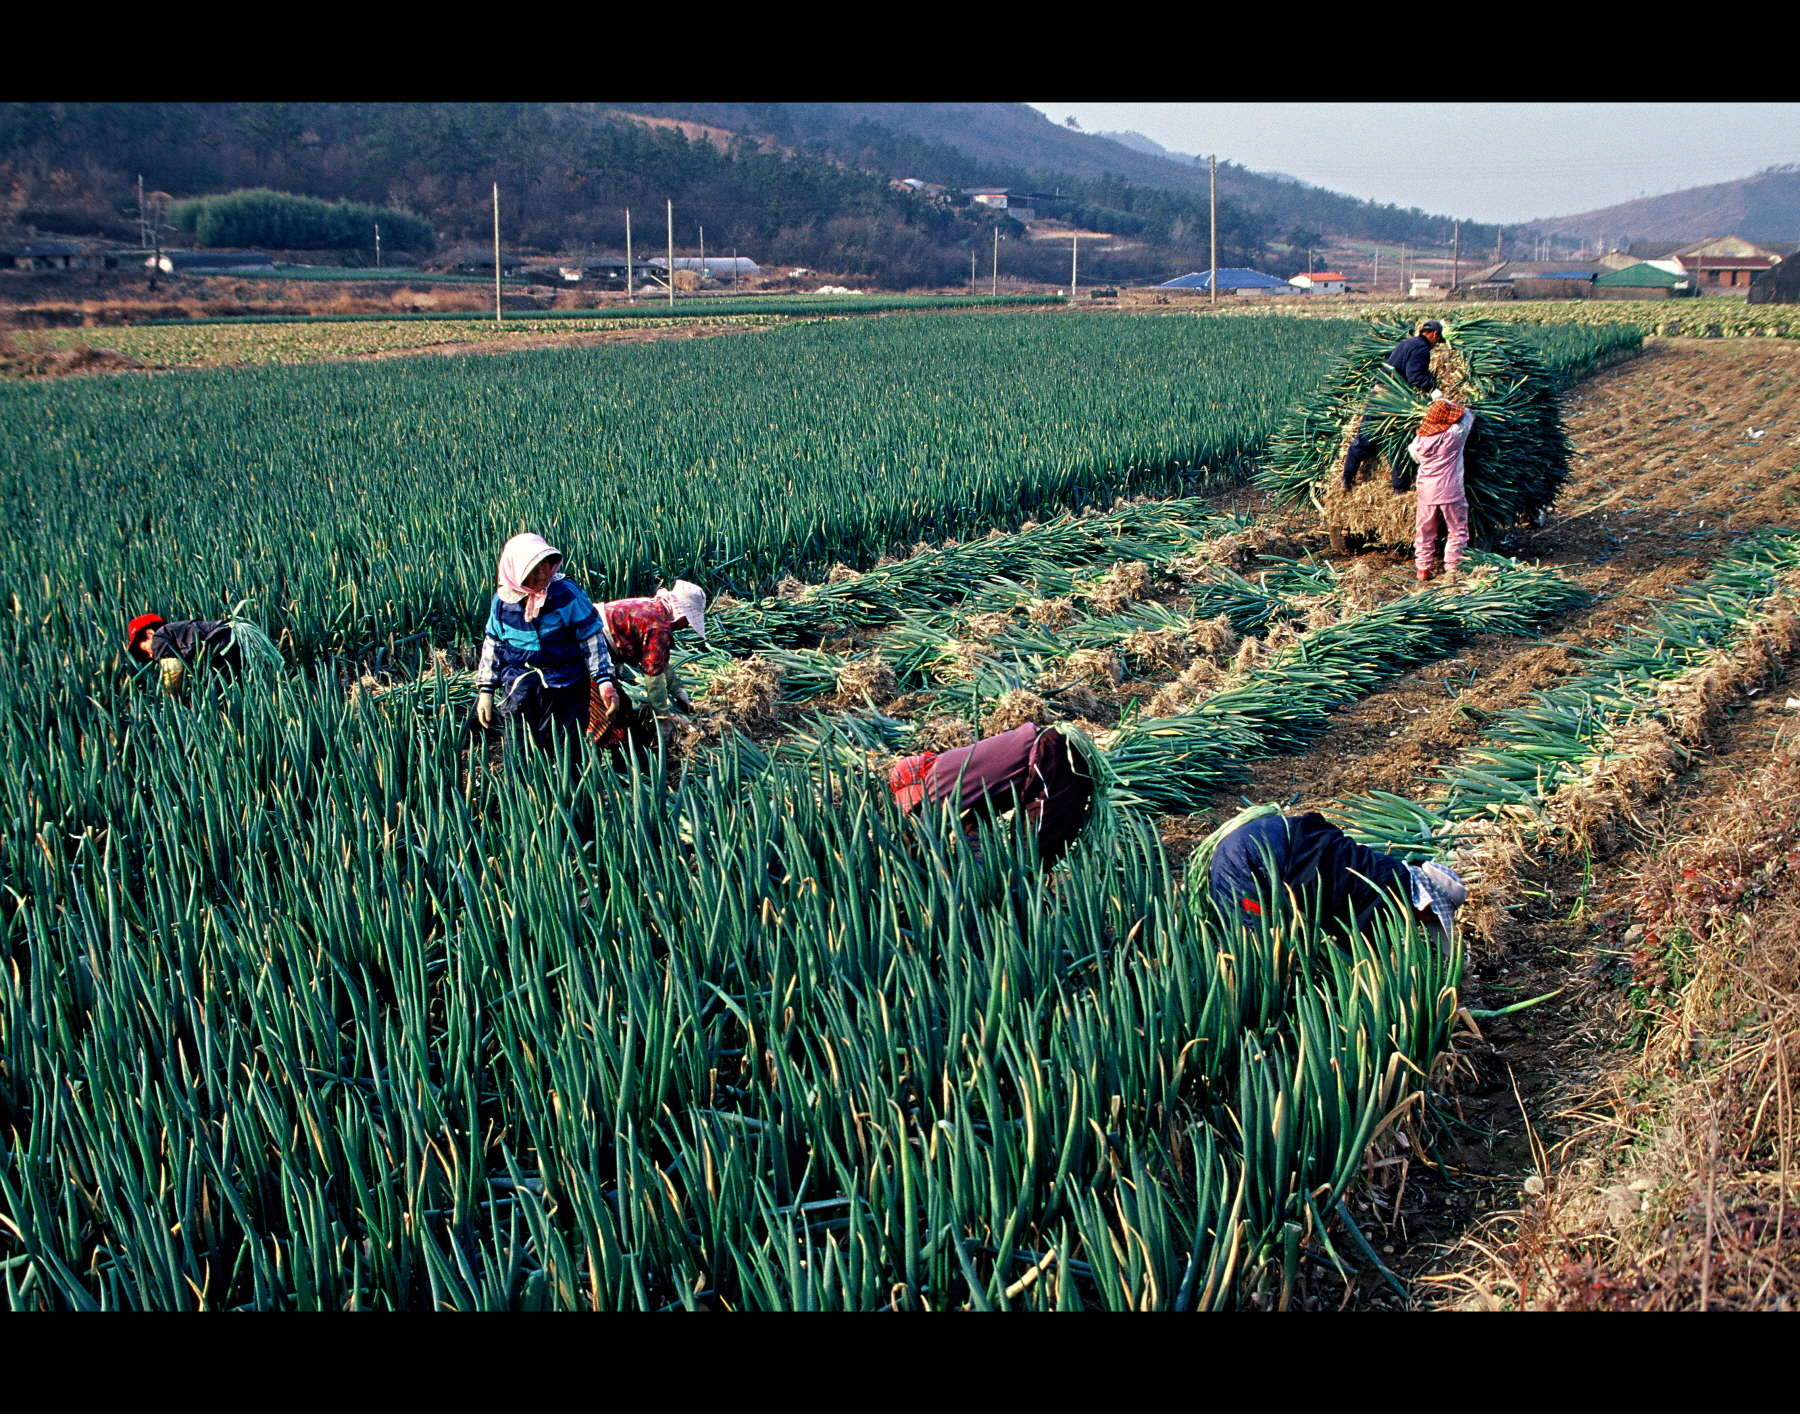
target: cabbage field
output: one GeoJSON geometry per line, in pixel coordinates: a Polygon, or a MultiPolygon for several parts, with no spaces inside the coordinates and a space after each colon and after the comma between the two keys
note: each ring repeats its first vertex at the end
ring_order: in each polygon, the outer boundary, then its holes
{"type": "MultiPolygon", "coordinates": [[[[1372,603],[1324,567],[1297,562],[1253,580],[1208,566],[1246,527],[1194,496],[1107,508],[1126,490],[1194,491],[1208,474],[1247,472],[1287,408],[1314,387],[1355,330],[1318,322],[928,315],[781,330],[746,340],[4,388],[7,683],[0,691],[0,1303],[14,1309],[1285,1309],[1319,1272],[1383,1269],[1345,1200],[1377,1135],[1422,1113],[1457,1016],[1461,958],[1399,923],[1340,949],[1295,915],[1227,935],[1159,837],[1158,816],[1194,810],[1254,758],[1303,749],[1345,703],[1480,632],[1522,633],[1583,596],[1553,573],[1486,556],[1469,587],[1372,603]],[[750,601],[718,613],[713,652],[687,660],[697,684],[744,653],[787,657],[791,718],[778,739],[725,732],[710,749],[621,769],[602,753],[516,759],[485,788],[468,771],[465,686],[443,671],[345,692],[339,658],[377,644],[466,644],[485,605],[498,543],[529,527],[564,545],[587,588],[611,597],[681,573],[750,601]],[[1247,646],[1227,687],[1110,733],[1102,803],[1083,843],[1045,877],[1022,830],[897,815],[883,777],[914,724],[836,699],[848,652],[821,639],[854,626],[915,693],[969,714],[1085,651],[1140,653],[1227,622],[1247,646]],[[120,666],[121,624],[139,609],[212,615],[242,601],[287,645],[288,671],[208,676],[176,699],[120,666]],[[1187,613],[1107,603],[1100,572],[1118,562],[1191,579],[1187,613]],[[989,623],[981,656],[947,672],[974,614],[989,623]],[[840,561],[849,567],[802,595],[766,591],[840,561]],[[1045,602],[1087,606],[1040,623],[1045,602]],[[921,538],[938,549],[883,562],[921,538]]],[[[1411,849],[1431,854],[1441,816],[1416,814],[1411,849]]]]}

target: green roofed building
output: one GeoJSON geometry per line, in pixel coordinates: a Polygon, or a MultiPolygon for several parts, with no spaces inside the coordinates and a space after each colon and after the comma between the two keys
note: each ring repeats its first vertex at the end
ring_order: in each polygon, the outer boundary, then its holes
{"type": "Polygon", "coordinates": [[[1692,293],[1692,283],[1688,277],[1674,273],[1663,267],[1646,261],[1600,275],[1594,280],[1593,295],[1597,298],[1627,299],[1666,298],[1692,293]]]}

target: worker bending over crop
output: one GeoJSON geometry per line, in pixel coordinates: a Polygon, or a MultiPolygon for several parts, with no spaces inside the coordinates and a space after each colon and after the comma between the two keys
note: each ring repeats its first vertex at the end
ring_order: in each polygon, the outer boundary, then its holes
{"type": "Polygon", "coordinates": [[[908,756],[897,763],[889,776],[889,786],[903,813],[913,813],[924,803],[956,802],[965,825],[1018,807],[1036,828],[1040,859],[1046,868],[1054,864],[1084,826],[1093,794],[1093,780],[1075,760],[1063,730],[1028,724],[952,751],[908,756]]]}
{"type": "MultiPolygon", "coordinates": [[[[1429,393],[1436,387],[1430,366],[1432,350],[1443,342],[1442,323],[1434,319],[1421,324],[1418,334],[1398,343],[1386,361],[1414,390],[1429,393]]],[[[1347,450],[1342,479],[1344,489],[1349,490],[1361,465],[1375,450],[1375,443],[1368,433],[1360,429],[1347,450]]],[[[1390,484],[1395,491],[1405,490],[1406,473],[1403,467],[1393,467],[1390,473],[1390,484]]]]}
{"type": "Polygon", "coordinates": [[[604,711],[616,711],[620,698],[598,611],[579,587],[559,571],[563,554],[537,534],[521,534],[507,541],[499,558],[497,588],[491,604],[477,675],[476,718],[482,728],[495,732],[509,723],[526,728],[539,749],[550,749],[558,736],[573,739],[589,721],[590,689],[604,711]]]}
{"type": "Polygon", "coordinates": [[[653,596],[621,599],[605,603],[600,612],[613,663],[634,667],[642,676],[642,683],[649,706],[657,712],[670,712],[671,700],[684,711],[692,712],[693,704],[671,665],[674,631],[685,628],[704,639],[706,594],[698,585],[680,579],[670,588],[658,588],[653,596]]]}
{"type": "Polygon", "coordinates": [[[215,664],[235,672],[242,668],[242,659],[231,625],[223,621],[203,620],[168,621],[155,613],[145,613],[131,620],[127,629],[126,652],[141,662],[158,662],[162,685],[170,691],[180,690],[187,672],[204,650],[215,664]]]}
{"type": "Polygon", "coordinates": [[[1436,393],[1407,452],[1418,463],[1415,556],[1418,583],[1429,580],[1441,522],[1444,533],[1444,584],[1455,584],[1469,537],[1468,512],[1464,474],[1464,449],[1475,422],[1474,413],[1436,393]]]}
{"type": "Polygon", "coordinates": [[[1213,848],[1210,861],[1210,892],[1222,917],[1249,924],[1287,896],[1304,917],[1316,913],[1324,929],[1343,942],[1355,931],[1366,935],[1380,908],[1409,906],[1447,952],[1453,932],[1455,910],[1467,899],[1467,890],[1455,872],[1437,862],[1416,866],[1358,843],[1315,811],[1292,818],[1271,807],[1246,813],[1228,826],[1213,848]]]}

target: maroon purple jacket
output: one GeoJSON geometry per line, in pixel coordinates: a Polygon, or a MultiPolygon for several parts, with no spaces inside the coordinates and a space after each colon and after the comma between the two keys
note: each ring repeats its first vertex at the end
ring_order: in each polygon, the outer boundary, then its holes
{"type": "Polygon", "coordinates": [[[1027,723],[1013,730],[937,756],[926,777],[925,795],[934,804],[956,799],[961,811],[987,817],[1018,806],[1037,828],[1040,857],[1046,866],[1053,864],[1085,825],[1094,785],[1073,758],[1066,738],[1060,732],[1027,723]]]}

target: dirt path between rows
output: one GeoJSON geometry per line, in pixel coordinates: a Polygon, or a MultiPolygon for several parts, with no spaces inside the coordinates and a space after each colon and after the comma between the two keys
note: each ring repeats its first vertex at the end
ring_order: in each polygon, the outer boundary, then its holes
{"type": "MultiPolygon", "coordinates": [[[[1590,603],[1548,622],[1537,639],[1484,636],[1447,661],[1424,666],[1336,715],[1332,731],[1307,754],[1258,762],[1241,793],[1244,798],[1319,809],[1346,795],[1377,789],[1412,795],[1425,775],[1469,744],[1489,720],[1579,666],[1575,646],[1599,644],[1648,614],[1672,588],[1701,576],[1737,536],[1757,528],[1800,525],[1800,347],[1788,341],[1656,339],[1641,357],[1575,386],[1564,397],[1565,420],[1578,458],[1552,522],[1495,549],[1554,567],[1591,591],[1590,603]]],[[[1441,1155],[1450,1175],[1415,1163],[1401,1210],[1367,1213],[1401,1276],[1439,1275],[1480,1255],[1465,1239],[1505,1240],[1534,1160],[1525,1118],[1548,1151],[1572,1131],[1570,1110],[1611,1062],[1617,1042],[1616,1001],[1594,998],[1595,943],[1610,900],[1628,885],[1641,860],[1634,851],[1613,859],[1539,861],[1528,874],[1508,944],[1475,948],[1466,974],[1471,1005],[1494,1007],[1564,989],[1555,1001],[1487,1025],[1484,1043],[1465,1042],[1470,1072],[1457,1090],[1456,1138],[1441,1155]]],[[[1784,693],[1753,702],[1672,784],[1644,839],[1667,838],[1728,791],[1765,750],[1784,693]]],[[[1180,854],[1243,804],[1237,791],[1223,793],[1207,813],[1164,823],[1172,851],[1180,854]]],[[[1399,593],[1411,574],[1404,555],[1384,552],[1361,557],[1399,593]]],[[[1365,1282],[1356,1299],[1364,1305],[1387,1305],[1393,1294],[1365,1282]]]]}

